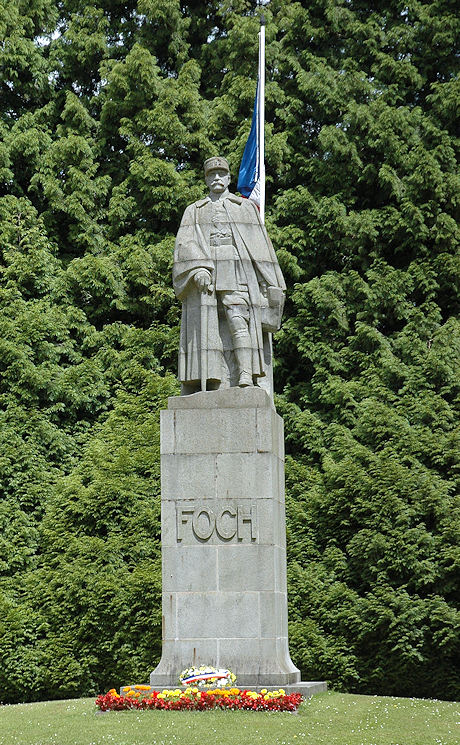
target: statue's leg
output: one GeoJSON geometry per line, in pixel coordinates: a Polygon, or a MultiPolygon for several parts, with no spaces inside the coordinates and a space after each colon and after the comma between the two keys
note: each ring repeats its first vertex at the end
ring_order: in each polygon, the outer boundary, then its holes
{"type": "Polygon", "coordinates": [[[244,316],[245,306],[241,305],[231,305],[226,308],[226,316],[232,339],[233,349],[237,362],[239,373],[238,385],[242,387],[253,386],[252,367],[252,356],[250,334],[249,335],[248,322],[244,316]]]}

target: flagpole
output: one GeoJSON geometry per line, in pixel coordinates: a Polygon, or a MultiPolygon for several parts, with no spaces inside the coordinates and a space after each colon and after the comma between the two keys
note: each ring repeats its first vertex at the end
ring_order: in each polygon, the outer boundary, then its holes
{"type": "Polygon", "coordinates": [[[265,167],[264,152],[265,148],[264,135],[265,105],[265,18],[263,13],[260,18],[259,47],[259,69],[258,73],[259,85],[259,130],[258,134],[259,144],[259,166],[260,188],[260,215],[263,223],[265,214],[265,167]]]}

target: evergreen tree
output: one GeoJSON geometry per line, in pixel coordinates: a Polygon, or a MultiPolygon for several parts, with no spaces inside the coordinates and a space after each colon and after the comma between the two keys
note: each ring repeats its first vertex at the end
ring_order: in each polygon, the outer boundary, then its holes
{"type": "MultiPolygon", "coordinates": [[[[159,486],[158,411],[173,393],[180,312],[169,280],[174,239],[184,206],[205,194],[201,162],[212,154],[226,154],[235,177],[249,129],[256,83],[257,39],[261,9],[251,0],[184,2],[177,0],[0,0],[0,485],[0,683],[4,702],[94,693],[129,679],[145,679],[160,654],[159,486]]],[[[374,693],[458,697],[458,473],[459,291],[457,130],[458,95],[457,12],[451,0],[370,3],[365,0],[271,0],[264,7],[267,34],[266,137],[267,169],[267,225],[288,283],[285,321],[275,340],[277,405],[286,422],[289,599],[291,654],[307,678],[322,677],[345,690],[374,693]]]]}

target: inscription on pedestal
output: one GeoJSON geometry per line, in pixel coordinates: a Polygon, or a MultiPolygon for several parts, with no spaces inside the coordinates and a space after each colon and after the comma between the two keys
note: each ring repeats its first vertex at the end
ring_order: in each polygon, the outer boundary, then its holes
{"type": "Polygon", "coordinates": [[[243,504],[231,505],[214,510],[209,508],[206,504],[193,504],[188,503],[187,506],[176,505],[177,542],[181,542],[187,537],[193,537],[200,542],[207,542],[214,534],[223,541],[228,542],[234,540],[234,542],[254,543],[258,542],[257,506],[254,502],[248,506],[243,504]]]}

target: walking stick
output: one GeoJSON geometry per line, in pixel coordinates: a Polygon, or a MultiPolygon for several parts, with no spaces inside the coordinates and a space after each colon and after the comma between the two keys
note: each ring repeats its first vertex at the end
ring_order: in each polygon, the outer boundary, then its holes
{"type": "Polygon", "coordinates": [[[208,343],[208,301],[209,295],[213,290],[213,286],[209,285],[201,295],[200,342],[200,360],[201,382],[201,390],[206,392],[207,384],[207,365],[208,343]]]}

